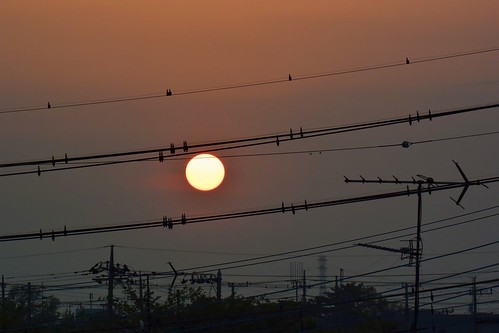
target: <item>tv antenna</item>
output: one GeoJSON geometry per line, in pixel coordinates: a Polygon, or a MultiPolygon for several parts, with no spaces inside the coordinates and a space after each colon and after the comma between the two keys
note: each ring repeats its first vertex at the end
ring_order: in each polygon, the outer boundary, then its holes
{"type": "Polygon", "coordinates": [[[461,202],[470,185],[480,185],[489,188],[478,180],[470,181],[466,176],[457,162],[453,160],[455,165],[464,180],[459,182],[451,181],[437,181],[433,178],[422,175],[417,175],[418,178],[411,177],[411,180],[401,180],[394,176],[393,179],[385,180],[378,178],[374,180],[366,179],[360,175],[360,179],[350,179],[344,176],[346,183],[358,183],[369,184],[373,183],[382,184],[406,184],[407,188],[407,195],[414,194],[414,191],[409,191],[409,185],[417,185],[418,209],[416,239],[415,238],[416,248],[412,248],[414,243],[410,242],[408,247],[397,249],[368,244],[364,244],[360,243],[355,245],[393,252],[401,253],[401,259],[409,258],[409,267],[415,260],[415,281],[414,292],[415,296],[414,305],[414,318],[410,329],[413,333],[417,332],[419,309],[420,264],[422,253],[421,223],[422,219],[422,191],[427,192],[431,194],[432,189],[440,189],[460,187],[463,188],[457,200],[451,197],[455,204],[464,209],[461,202]]]}

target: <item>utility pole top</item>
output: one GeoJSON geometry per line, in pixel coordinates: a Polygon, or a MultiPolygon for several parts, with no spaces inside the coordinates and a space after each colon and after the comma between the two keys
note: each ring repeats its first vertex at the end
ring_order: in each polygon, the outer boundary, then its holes
{"type": "Polygon", "coordinates": [[[345,176],[344,177],[345,183],[379,184],[403,184],[407,185],[407,195],[419,193],[421,186],[426,186],[425,192],[431,193],[431,191],[444,190],[454,188],[463,188],[457,200],[451,198],[456,204],[462,208],[465,208],[460,204],[463,198],[470,185],[480,185],[488,187],[478,179],[473,181],[470,181],[462,169],[456,161],[453,161],[460,174],[464,181],[437,181],[433,178],[422,175],[417,175],[417,179],[413,177],[409,180],[401,180],[393,175],[391,179],[383,179],[379,177],[375,179],[367,179],[360,175],[360,179],[351,179],[345,176]],[[409,190],[409,185],[417,185],[419,191],[409,190]]]}

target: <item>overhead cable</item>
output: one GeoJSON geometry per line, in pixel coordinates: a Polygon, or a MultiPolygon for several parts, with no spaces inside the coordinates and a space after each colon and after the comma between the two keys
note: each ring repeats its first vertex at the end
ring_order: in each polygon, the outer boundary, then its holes
{"type": "MultiPolygon", "coordinates": [[[[283,142],[306,139],[377,128],[407,123],[419,122],[423,120],[431,120],[435,118],[444,117],[467,113],[489,110],[499,107],[499,103],[489,104],[436,112],[420,113],[403,117],[359,123],[350,125],[333,126],[316,129],[304,130],[300,127],[298,131],[291,128],[289,132],[272,135],[267,135],[238,139],[231,139],[190,145],[184,140],[182,144],[177,146],[173,143],[168,146],[159,148],[123,151],[119,152],[78,156],[70,156],[66,153],[63,157],[43,159],[18,162],[6,162],[0,164],[0,168],[11,168],[33,166],[37,166],[37,169],[9,172],[0,174],[0,177],[33,174],[41,175],[42,173],[67,170],[71,170],[136,162],[156,160],[163,162],[169,159],[196,154],[203,152],[215,152],[274,144],[278,146],[283,142]],[[138,156],[146,155],[147,156],[130,159],[99,162],[99,160],[123,157],[138,156]],[[94,164],[76,165],[59,167],[58,165],[66,165],[71,162],[80,162],[83,161],[94,161],[94,164]],[[40,166],[52,166],[43,168],[40,166]]],[[[405,148],[409,147],[412,143],[405,140],[401,145],[405,148]]]]}
{"type": "Polygon", "coordinates": [[[218,87],[172,91],[172,89],[166,89],[164,93],[157,93],[115,98],[109,98],[98,100],[79,102],[73,102],[57,104],[58,103],[49,102],[43,106],[27,107],[12,108],[0,110],[0,114],[27,112],[87,106],[124,102],[155,99],[167,97],[198,94],[227,90],[231,90],[261,86],[280,84],[287,82],[300,81],[343,75],[406,66],[410,64],[417,64],[447,60],[449,59],[465,57],[499,51],[499,47],[494,47],[485,49],[461,52],[452,54],[409,59],[385,64],[365,66],[356,68],[312,74],[296,75],[289,74],[285,77],[277,79],[270,79],[247,83],[231,84],[218,87]]]}
{"type": "Polygon", "coordinates": [[[363,196],[328,201],[312,202],[303,201],[305,203],[285,205],[284,203],[278,207],[257,210],[253,210],[230,213],[202,216],[187,217],[184,212],[181,217],[176,218],[165,216],[161,220],[133,223],[74,229],[70,229],[65,227],[61,230],[44,231],[41,229],[37,232],[6,235],[0,236],[0,242],[25,240],[40,239],[52,239],[52,242],[58,237],[83,235],[112,232],[153,228],[161,227],[169,229],[173,229],[174,225],[179,225],[235,219],[283,213],[290,213],[295,214],[299,211],[306,211],[314,209],[356,203],[406,196],[414,195],[421,191],[421,193],[434,192],[465,187],[472,185],[484,185],[499,181],[499,176],[469,181],[465,183],[454,182],[446,185],[432,186],[428,186],[428,188],[415,189],[411,189],[407,186],[406,190],[363,196]]]}

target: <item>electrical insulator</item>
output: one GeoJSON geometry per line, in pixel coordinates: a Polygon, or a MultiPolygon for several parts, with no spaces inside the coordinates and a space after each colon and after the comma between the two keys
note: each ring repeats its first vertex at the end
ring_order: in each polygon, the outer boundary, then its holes
{"type": "Polygon", "coordinates": [[[412,144],[411,142],[407,141],[403,141],[402,143],[402,147],[405,148],[407,148],[411,146],[412,144]]]}

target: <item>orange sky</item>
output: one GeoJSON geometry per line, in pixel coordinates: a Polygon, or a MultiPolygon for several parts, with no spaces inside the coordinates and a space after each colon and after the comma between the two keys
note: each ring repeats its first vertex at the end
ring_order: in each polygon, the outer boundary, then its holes
{"type": "MultiPolygon", "coordinates": [[[[404,116],[428,109],[439,110],[497,101],[499,69],[498,52],[425,64],[304,81],[195,95],[175,96],[176,91],[214,87],[316,73],[322,73],[442,55],[497,47],[499,2],[489,1],[239,1],[15,1],[0,2],[0,110],[15,108],[133,96],[174,90],[172,98],[0,115],[0,161],[12,161],[127,150],[180,144],[184,140],[193,143],[285,132],[292,128],[314,128],[404,116]]],[[[220,188],[211,193],[199,193],[189,187],[183,176],[186,162],[150,163],[0,179],[4,233],[12,233],[55,228],[110,224],[188,214],[194,215],[262,208],[288,202],[324,200],[386,189],[343,184],[343,174],[390,177],[394,174],[407,177],[420,173],[458,179],[451,159],[458,159],[472,175],[495,174],[499,160],[489,152],[496,151],[496,139],[484,138],[478,142],[460,145],[452,144],[418,149],[260,158],[225,158],[226,178],[220,188]]],[[[373,233],[414,222],[415,202],[411,201],[334,209],[294,217],[284,216],[178,228],[170,235],[156,230],[48,242],[0,244],[4,253],[26,253],[115,244],[236,252],[275,252],[315,245],[356,235],[360,231],[373,233]]],[[[498,116],[492,111],[480,117],[459,118],[385,130],[376,130],[239,152],[246,153],[335,148],[416,140],[497,130],[498,116]]],[[[436,196],[425,211],[430,219],[456,213],[447,195],[436,196]]],[[[470,195],[467,209],[472,210],[498,198],[496,189],[485,195],[477,190],[470,195]]],[[[124,260],[156,270],[168,260],[155,257],[143,262],[132,252],[124,260]]],[[[181,266],[195,265],[206,259],[186,256],[170,258],[181,266]]],[[[43,259],[52,270],[82,269],[74,263],[62,268],[48,257],[43,259]]],[[[25,272],[21,264],[1,267],[10,274],[25,272]]],[[[438,253],[444,236],[439,235],[429,242],[438,253]]],[[[344,260],[334,264],[353,271],[362,269],[344,260]]],[[[94,264],[95,258],[83,257],[77,264],[94,264]]],[[[469,243],[492,233],[478,233],[469,243]]],[[[316,269],[311,258],[307,269],[316,269]]]]}

